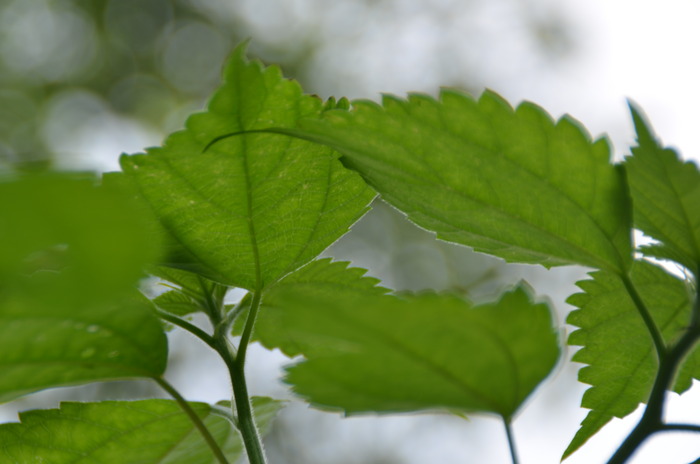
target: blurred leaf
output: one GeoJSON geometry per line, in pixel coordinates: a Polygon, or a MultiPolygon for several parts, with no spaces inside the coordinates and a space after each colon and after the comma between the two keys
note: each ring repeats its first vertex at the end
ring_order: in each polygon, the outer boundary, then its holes
{"type": "Polygon", "coordinates": [[[385,95],[382,106],[366,101],[354,102],[353,111],[329,111],[323,121],[306,119],[301,130],[279,130],[325,144],[341,152],[345,164],[355,170],[390,203],[406,213],[416,224],[433,231],[442,239],[463,244],[510,261],[542,264],[548,267],[569,264],[580,264],[622,273],[631,262],[629,199],[621,172],[610,163],[610,150],[605,140],[592,141],[577,122],[566,116],[555,124],[542,109],[530,103],[523,103],[515,111],[496,94],[486,91],[478,101],[455,90],[442,90],[439,102],[425,95],[410,95],[407,101],[385,95]]]}
{"type": "Polygon", "coordinates": [[[167,341],[161,325],[147,299],[135,291],[132,296],[87,304],[77,294],[72,302],[70,296],[45,284],[44,279],[29,280],[24,288],[2,291],[0,298],[0,401],[8,401],[19,396],[42,389],[97,381],[160,376],[165,370],[167,359],[167,341]],[[34,280],[41,280],[39,285],[34,280]]]}
{"type": "Polygon", "coordinates": [[[224,284],[249,289],[263,288],[308,262],[336,240],[365,212],[374,194],[356,174],[345,169],[337,160],[337,155],[327,148],[274,134],[252,134],[223,140],[203,152],[209,142],[224,133],[275,126],[293,127],[299,118],[319,116],[323,103],[317,98],[302,95],[298,83],[283,79],[278,68],[263,68],[259,63],[245,61],[243,47],[239,47],[226,68],[224,85],[215,94],[206,113],[193,115],[187,122],[187,130],[172,134],[161,148],[148,149],[148,154],[123,157],[121,162],[125,173],[136,183],[141,194],[161,219],[163,225],[177,241],[182,252],[179,260],[168,264],[197,271],[224,284]]]}
{"type": "Polygon", "coordinates": [[[0,354],[0,401],[6,401],[40,389],[103,380],[158,376],[164,371],[167,357],[166,338],[149,302],[133,289],[146,266],[160,254],[157,238],[142,231],[147,219],[138,214],[138,208],[116,189],[95,186],[92,176],[73,174],[47,174],[7,181],[0,184],[0,241],[4,244],[0,253],[0,354]]]}
{"type": "MultiPolygon", "coordinates": [[[[144,401],[85,403],[62,403],[60,409],[28,411],[20,414],[21,423],[0,425],[0,454],[4,459],[17,464],[25,463],[48,462],[55,464],[99,463],[182,464],[214,464],[218,462],[196,428],[175,402],[170,400],[146,400],[144,401]]],[[[243,454],[242,441],[232,423],[217,413],[210,405],[202,403],[190,403],[206,425],[227,457],[233,462],[243,454]]],[[[264,398],[253,401],[264,411],[257,420],[263,428],[268,428],[270,421],[281,405],[280,401],[264,398]]]]}
{"type": "Polygon", "coordinates": [[[444,409],[468,412],[493,412],[510,418],[522,403],[553,368],[559,355],[557,336],[553,328],[550,310],[546,304],[533,304],[523,287],[507,293],[496,303],[475,306],[455,296],[430,294],[395,296],[382,295],[384,290],[375,286],[376,280],[362,277],[363,270],[345,268],[345,263],[319,262],[337,276],[327,280],[319,271],[319,285],[294,282],[273,291],[273,303],[260,313],[281,325],[278,331],[261,331],[260,335],[268,346],[278,346],[288,353],[302,352],[307,360],[290,368],[286,379],[297,393],[321,408],[341,409],[348,414],[367,412],[385,413],[437,409],[444,409]]]}
{"type": "MultiPolygon", "coordinates": [[[[573,356],[573,361],[587,364],[579,372],[579,381],[592,385],[585,393],[582,400],[582,407],[591,409],[574,438],[564,453],[564,457],[568,457],[614,417],[621,418],[634,411],[639,404],[647,401],[658,368],[658,361],[652,340],[646,327],[623,283],[619,278],[605,271],[590,273],[593,279],[578,282],[578,286],[585,292],[572,295],[567,302],[579,308],[569,315],[567,322],[580,328],[570,335],[569,344],[584,347],[573,356]]],[[[685,283],[656,266],[644,261],[636,261],[631,268],[631,279],[640,294],[666,341],[670,342],[677,338],[687,326],[690,310],[689,297],[685,283]]],[[[700,378],[700,353],[697,349],[687,360],[676,381],[675,391],[681,393],[691,386],[691,377],[700,378]]]]}
{"type": "Polygon", "coordinates": [[[696,164],[690,161],[683,163],[673,149],[662,148],[655,138],[652,130],[639,109],[630,104],[632,114],[637,134],[638,146],[632,149],[633,156],[626,158],[626,164],[633,202],[635,226],[648,235],[663,242],[651,247],[644,247],[643,251],[648,255],[663,259],[670,259],[683,265],[696,274],[700,266],[700,173],[696,164]]]}
{"type": "Polygon", "coordinates": [[[143,274],[143,268],[157,259],[160,254],[160,241],[158,235],[144,234],[149,219],[140,213],[137,205],[116,187],[97,187],[95,178],[89,174],[55,174],[51,173],[6,180],[0,183],[0,241],[3,245],[0,251],[0,276],[5,280],[43,270],[62,271],[66,277],[65,285],[75,285],[70,290],[85,294],[86,299],[104,297],[131,287],[143,274]]]}

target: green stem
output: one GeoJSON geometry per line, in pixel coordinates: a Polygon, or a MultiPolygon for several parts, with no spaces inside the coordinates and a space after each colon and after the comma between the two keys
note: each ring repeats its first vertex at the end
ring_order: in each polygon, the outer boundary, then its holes
{"type": "MultiPolygon", "coordinates": [[[[670,430],[663,422],[663,417],[666,394],[667,390],[671,389],[679,367],[688,353],[700,339],[700,293],[696,293],[692,311],[690,324],[676,344],[660,358],[658,370],[645,412],[637,425],[628,436],[608,462],[608,464],[624,464],[648,437],[659,431],[670,430]]],[[[690,426],[683,426],[687,431],[690,426]]]]}
{"type": "Polygon", "coordinates": [[[217,349],[213,338],[203,330],[187,321],[159,309],[155,309],[160,318],[177,326],[189,332],[197,337],[213,349],[217,349]]]}
{"type": "Polygon", "coordinates": [[[173,397],[180,407],[188,416],[197,429],[198,429],[205,441],[211,449],[218,462],[222,464],[230,464],[206,426],[198,415],[184,398],[180,395],[178,391],[164,379],[159,377],[153,379],[166,391],[173,397]]]}
{"type": "Polygon", "coordinates": [[[250,464],[265,464],[266,461],[261,442],[255,423],[251,404],[247,388],[245,376],[245,362],[248,345],[252,335],[252,331],[260,304],[261,298],[261,292],[254,292],[252,300],[239,346],[237,354],[234,353],[225,332],[216,332],[215,337],[216,348],[228,367],[233,388],[237,422],[242,436],[250,464]]]}
{"type": "Polygon", "coordinates": [[[650,312],[646,306],[628,274],[623,274],[621,277],[624,285],[629,295],[632,299],[646,326],[652,338],[657,354],[659,360],[663,359],[666,353],[666,345],[659,329],[652,317],[650,312]]]}
{"type": "Polygon", "coordinates": [[[515,444],[513,433],[510,420],[503,416],[502,415],[503,422],[505,429],[509,447],[511,458],[513,464],[518,464],[518,459],[515,444]]]}

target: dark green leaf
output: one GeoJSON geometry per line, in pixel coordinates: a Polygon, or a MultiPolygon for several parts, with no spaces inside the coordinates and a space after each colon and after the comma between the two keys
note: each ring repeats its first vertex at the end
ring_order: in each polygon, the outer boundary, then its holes
{"type": "Polygon", "coordinates": [[[692,272],[697,272],[700,264],[700,171],[694,162],[682,162],[674,150],[662,147],[654,137],[652,129],[646,122],[640,110],[630,104],[638,140],[638,146],[632,149],[633,156],[626,158],[626,164],[634,207],[634,225],[648,235],[663,242],[652,247],[643,248],[644,252],[654,257],[673,260],[685,266],[692,272]]]}
{"type": "MultiPolygon", "coordinates": [[[[655,376],[658,363],[651,336],[621,280],[607,271],[591,273],[593,280],[578,281],[578,286],[585,292],[572,295],[567,302],[579,308],[571,313],[567,322],[580,328],[570,335],[569,344],[584,347],[573,356],[573,361],[587,364],[579,372],[579,381],[592,385],[583,396],[582,407],[591,409],[564,455],[569,456],[614,417],[623,417],[635,410],[640,403],[646,402],[655,376]]],[[[685,283],[674,277],[658,267],[644,261],[636,261],[632,267],[631,278],[667,342],[676,339],[687,325],[690,309],[689,296],[685,283]]],[[[691,376],[700,376],[700,369],[686,369],[682,370],[676,384],[676,391],[681,392],[690,387],[691,376]]],[[[696,352],[691,358],[688,365],[699,366],[696,352]]]]}
{"type": "Polygon", "coordinates": [[[610,151],[606,140],[592,141],[578,123],[567,117],[555,123],[542,109],[530,103],[521,104],[515,111],[495,93],[485,92],[478,101],[455,90],[442,90],[439,101],[423,95],[412,95],[406,100],[386,96],[382,106],[366,101],[355,102],[353,111],[328,111],[324,120],[307,120],[301,131],[286,132],[329,145],[342,153],[344,163],[357,171],[389,202],[404,212],[417,224],[435,232],[443,239],[464,244],[511,261],[550,265],[579,264],[619,272],[624,271],[631,262],[630,205],[622,173],[610,163],[610,151]]]}
{"type": "Polygon", "coordinates": [[[226,68],[224,86],[216,92],[208,107],[208,112],[192,116],[187,123],[187,130],[172,134],[161,148],[148,149],[148,154],[122,157],[122,167],[180,247],[182,260],[197,259],[195,263],[170,261],[171,265],[194,269],[225,284],[248,289],[261,289],[308,262],[341,236],[366,210],[374,194],[356,174],[345,169],[330,149],[303,141],[272,134],[248,134],[222,140],[203,152],[208,143],[222,134],[273,126],[293,127],[301,117],[317,117],[323,110],[322,101],[302,94],[298,83],[283,79],[277,67],[263,68],[259,63],[245,61],[243,48],[239,47],[226,68]]]}

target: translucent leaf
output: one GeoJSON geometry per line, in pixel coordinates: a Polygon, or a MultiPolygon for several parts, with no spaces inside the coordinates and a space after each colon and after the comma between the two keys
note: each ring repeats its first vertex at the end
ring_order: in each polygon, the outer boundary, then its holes
{"type": "Polygon", "coordinates": [[[632,149],[633,156],[626,158],[626,164],[634,207],[634,225],[648,235],[663,242],[653,247],[645,248],[645,252],[654,257],[673,260],[685,266],[692,272],[697,272],[700,264],[700,171],[694,162],[682,162],[674,150],[661,147],[639,109],[630,104],[638,140],[638,146],[632,149]]]}
{"type": "MultiPolygon", "coordinates": [[[[635,410],[639,404],[647,401],[656,373],[658,362],[652,339],[622,281],[608,272],[601,271],[591,273],[592,280],[579,281],[578,286],[585,292],[572,295],[567,302],[579,308],[571,313],[567,322],[580,328],[570,335],[569,344],[584,347],[573,356],[573,361],[587,364],[579,371],[579,381],[593,386],[584,393],[582,407],[591,409],[563,457],[570,455],[614,417],[623,417],[635,410]]],[[[684,283],[660,268],[644,261],[636,261],[632,267],[631,278],[665,339],[668,343],[678,337],[687,326],[690,312],[689,294],[684,283]]],[[[690,387],[692,376],[698,377],[700,373],[697,350],[686,362],[678,377],[675,389],[679,393],[690,387]]]]}
{"type": "MultiPolygon", "coordinates": [[[[106,464],[138,463],[143,464],[214,464],[218,462],[194,425],[173,400],[146,400],[142,401],[132,401],[89,403],[62,403],[60,409],[28,411],[20,414],[21,423],[0,424],[0,456],[4,462],[11,462],[15,464],[45,462],[55,464],[101,463],[106,464]]],[[[190,403],[206,425],[226,456],[233,462],[243,454],[243,446],[240,437],[230,421],[217,413],[216,409],[205,403],[190,403]]],[[[282,403],[268,398],[259,399],[253,398],[254,404],[262,408],[264,413],[256,419],[262,430],[266,430],[282,403]]]]}
{"type": "Polygon", "coordinates": [[[367,412],[385,413],[436,409],[493,412],[510,418],[526,398],[551,371],[559,355],[559,348],[549,308],[546,304],[534,304],[522,287],[506,294],[496,303],[475,306],[455,296],[430,294],[395,296],[383,295],[383,290],[374,286],[375,280],[360,277],[364,271],[344,268],[344,263],[318,263],[345,278],[324,279],[321,271],[318,285],[292,283],[271,291],[273,302],[260,314],[279,324],[279,330],[259,334],[266,344],[280,347],[288,353],[302,352],[307,360],[290,368],[286,379],[295,391],[319,407],[342,410],[348,414],[367,412]],[[355,298],[345,298],[355,291],[355,298]],[[347,283],[333,285],[334,280],[347,283]]]}
{"type": "MultiPolygon", "coordinates": [[[[378,286],[379,280],[369,277],[364,277],[366,270],[358,268],[349,268],[349,262],[333,262],[329,259],[320,259],[312,262],[293,273],[268,289],[263,300],[263,305],[256,322],[254,337],[269,349],[278,348],[287,355],[291,357],[301,354],[309,355],[314,352],[322,352],[326,350],[329,339],[322,333],[315,332],[303,334],[295,330],[290,330],[288,324],[291,315],[285,312],[286,298],[289,293],[302,295],[310,300],[330,300],[334,298],[347,306],[368,297],[383,295],[389,291],[385,288],[378,286]]],[[[241,316],[237,320],[239,332],[245,317],[241,316]]]]}
{"type": "Polygon", "coordinates": [[[621,172],[610,163],[610,150],[605,140],[592,141],[579,124],[566,116],[555,123],[542,109],[530,103],[523,103],[515,111],[496,94],[486,91],[478,101],[455,90],[442,90],[439,101],[423,95],[412,95],[406,100],[386,96],[382,106],[366,101],[355,102],[353,111],[329,111],[323,121],[307,120],[301,131],[285,131],[329,145],[342,153],[344,163],[355,170],[389,202],[406,213],[411,220],[446,240],[464,244],[510,261],[532,263],[554,266],[574,263],[619,272],[626,270],[631,258],[629,199],[621,172]]]}
{"type": "Polygon", "coordinates": [[[162,147],[148,150],[146,155],[124,156],[121,161],[123,169],[158,216],[166,229],[179,245],[181,254],[171,258],[170,265],[196,270],[224,284],[249,289],[263,288],[308,262],[336,240],[365,212],[374,194],[358,175],[344,168],[330,149],[303,141],[273,134],[249,134],[222,140],[204,152],[206,145],[221,134],[273,126],[294,127],[300,117],[318,117],[323,110],[323,103],[315,97],[303,95],[297,83],[282,78],[277,67],[263,68],[260,63],[245,61],[243,47],[238,47],[225,70],[225,84],[214,94],[206,113],[193,115],[187,122],[187,129],[169,136],[162,147]]]}

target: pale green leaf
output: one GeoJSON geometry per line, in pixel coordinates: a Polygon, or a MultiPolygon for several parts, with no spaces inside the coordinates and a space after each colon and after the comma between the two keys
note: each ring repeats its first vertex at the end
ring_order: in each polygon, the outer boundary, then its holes
{"type": "MultiPolygon", "coordinates": [[[[569,344],[584,347],[574,355],[573,360],[587,365],[579,370],[579,381],[593,386],[584,393],[582,407],[591,409],[563,457],[570,455],[614,417],[623,417],[635,410],[639,404],[647,401],[658,365],[658,361],[651,337],[637,309],[620,278],[607,272],[600,271],[591,273],[593,279],[578,282],[578,286],[585,292],[572,295],[567,302],[579,308],[571,313],[567,322],[579,328],[570,335],[569,344]]],[[[690,312],[689,294],[683,282],[656,266],[644,261],[635,261],[631,271],[631,278],[667,343],[675,340],[687,326],[690,312]]],[[[700,369],[686,367],[698,365],[698,353],[694,353],[680,374],[674,390],[681,392],[689,388],[692,376],[699,377],[700,369]]]]}
{"type": "Polygon", "coordinates": [[[456,90],[442,90],[439,101],[423,95],[410,95],[407,100],[386,96],[382,106],[366,101],[354,102],[353,111],[328,111],[324,120],[306,120],[301,130],[281,131],[329,145],[342,153],[344,164],[354,169],[389,202],[407,214],[410,219],[424,228],[435,231],[440,238],[463,244],[510,261],[542,264],[548,266],[579,264],[619,272],[625,271],[631,260],[630,205],[622,174],[610,161],[610,149],[605,139],[593,142],[577,122],[566,116],[555,123],[542,109],[530,103],[523,103],[515,111],[495,93],[485,92],[478,101],[456,90]]]}
{"type": "Polygon", "coordinates": [[[634,207],[634,225],[645,233],[662,242],[654,247],[644,248],[645,253],[658,258],[673,260],[685,266],[692,272],[697,272],[700,266],[700,172],[696,164],[690,161],[682,162],[674,150],[662,147],[656,139],[651,128],[646,122],[640,110],[630,105],[637,134],[638,146],[632,149],[633,156],[627,158],[625,163],[627,170],[634,207]]]}
{"type": "Polygon", "coordinates": [[[375,287],[376,281],[362,277],[363,270],[345,268],[345,263],[318,262],[317,272],[324,267],[337,276],[326,280],[323,272],[318,272],[319,285],[312,285],[311,281],[291,282],[287,287],[282,280],[279,289],[272,289],[272,301],[261,313],[261,318],[268,317],[268,325],[279,324],[279,330],[262,325],[259,335],[268,346],[278,346],[290,354],[303,353],[306,360],[290,369],[286,380],[292,384],[295,391],[320,408],[341,409],[348,414],[367,412],[384,413],[439,409],[467,412],[493,412],[509,418],[553,368],[559,355],[557,336],[553,328],[550,310],[546,304],[533,304],[527,292],[520,288],[506,294],[496,303],[475,306],[457,296],[429,294],[394,296],[382,294],[385,290],[375,287]]]}
{"type": "MultiPolygon", "coordinates": [[[[100,463],[105,464],[205,464],[218,462],[194,425],[173,400],[145,400],[135,401],[88,403],[62,403],[60,409],[28,411],[20,414],[21,423],[0,424],[0,459],[9,464],[33,464],[39,462],[58,464],[100,463]]],[[[240,437],[230,421],[221,415],[212,406],[202,403],[190,403],[210,431],[226,456],[233,462],[243,454],[243,446],[240,437]]],[[[268,398],[258,399],[254,398],[253,403],[262,408],[263,414],[256,418],[262,429],[267,429],[272,418],[282,403],[268,398]]]]}
{"type": "Polygon", "coordinates": [[[332,150],[315,144],[274,134],[249,134],[222,140],[204,151],[209,143],[221,134],[273,126],[294,127],[299,119],[319,117],[324,106],[318,98],[303,95],[297,82],[283,79],[277,67],[264,68],[260,63],[245,60],[243,47],[238,47],[225,70],[225,84],[214,94],[206,113],[193,115],[187,122],[187,129],[169,136],[163,147],[150,149],[146,155],[124,156],[121,161],[123,169],[158,216],[165,228],[178,243],[182,252],[167,264],[196,270],[222,283],[251,290],[263,288],[308,262],[340,237],[366,210],[374,194],[358,175],[343,168],[332,150]]]}

